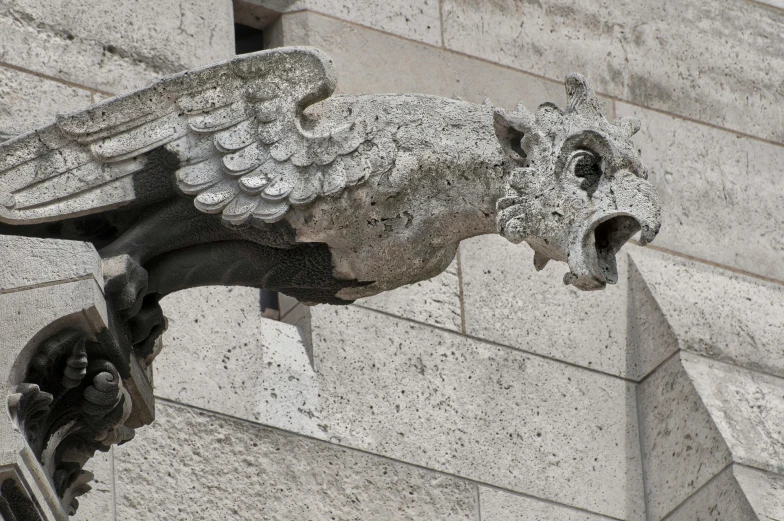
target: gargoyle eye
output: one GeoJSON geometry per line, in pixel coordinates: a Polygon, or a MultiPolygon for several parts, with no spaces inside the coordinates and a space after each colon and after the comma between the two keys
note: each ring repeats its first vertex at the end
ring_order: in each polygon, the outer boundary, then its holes
{"type": "Polygon", "coordinates": [[[580,184],[580,188],[587,192],[590,197],[596,190],[603,172],[603,166],[601,157],[588,150],[577,150],[570,159],[569,167],[576,177],[584,179],[580,184]]]}

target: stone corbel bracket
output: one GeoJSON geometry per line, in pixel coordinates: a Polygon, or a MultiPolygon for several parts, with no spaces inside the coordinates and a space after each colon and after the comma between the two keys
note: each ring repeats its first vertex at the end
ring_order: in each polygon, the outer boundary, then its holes
{"type": "Polygon", "coordinates": [[[109,327],[118,323],[104,297],[102,262],[92,245],[79,242],[0,236],[0,254],[4,268],[0,274],[0,367],[11,369],[0,381],[0,387],[7,399],[7,418],[0,422],[0,513],[4,519],[19,521],[63,521],[79,507],[76,497],[88,491],[91,474],[83,469],[84,463],[98,450],[108,450],[110,445],[126,441],[133,436],[133,429],[152,422],[154,413],[148,363],[132,355],[132,347],[123,339],[122,327],[109,327]]]}

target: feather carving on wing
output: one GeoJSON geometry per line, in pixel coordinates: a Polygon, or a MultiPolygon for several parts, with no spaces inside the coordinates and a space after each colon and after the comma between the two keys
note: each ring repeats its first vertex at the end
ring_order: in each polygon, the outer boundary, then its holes
{"type": "Polygon", "coordinates": [[[134,199],[132,176],[146,168],[147,154],[162,146],[180,159],[175,178],[181,191],[194,196],[196,208],[207,213],[221,213],[225,222],[236,225],[252,222],[269,223],[282,219],[293,205],[304,205],[319,197],[339,194],[345,189],[393,167],[397,147],[379,121],[349,120],[337,126],[315,130],[303,128],[303,109],[331,95],[336,85],[331,61],[320,51],[309,48],[289,48],[244,55],[224,63],[166,78],[143,90],[108,101],[72,115],[59,117],[55,124],[0,145],[0,221],[20,223],[40,222],[101,211],[126,204],[134,199]]]}

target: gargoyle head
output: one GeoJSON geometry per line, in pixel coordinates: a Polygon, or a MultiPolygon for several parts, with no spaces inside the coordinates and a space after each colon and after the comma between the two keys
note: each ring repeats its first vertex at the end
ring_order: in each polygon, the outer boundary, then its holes
{"type": "Polygon", "coordinates": [[[551,259],[567,262],[571,271],[564,276],[564,282],[583,290],[602,289],[608,283],[615,284],[618,278],[615,254],[636,232],[641,232],[640,244],[652,241],[660,229],[660,204],[656,191],[647,180],[647,173],[630,138],[641,128],[637,118],[621,118],[611,123],[603,117],[600,102],[582,76],[572,74],[566,78],[568,105],[565,111],[545,102],[533,115],[522,106],[509,113],[497,108],[494,116],[495,130],[503,148],[519,165],[509,176],[507,194],[497,202],[497,224],[499,233],[514,243],[525,241],[535,250],[534,264],[540,270],[551,259]]]}

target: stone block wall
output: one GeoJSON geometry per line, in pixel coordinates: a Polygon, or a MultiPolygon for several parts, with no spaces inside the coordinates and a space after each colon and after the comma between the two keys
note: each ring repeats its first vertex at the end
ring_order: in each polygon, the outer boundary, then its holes
{"type": "Polygon", "coordinates": [[[423,92],[512,108],[520,100],[530,109],[547,100],[564,106],[563,76],[572,70],[587,76],[605,102],[609,118],[636,115],[644,125],[635,139],[664,204],[664,228],[652,247],[627,246],[619,256],[620,284],[597,293],[581,293],[560,283],[565,267],[553,263],[536,273],[530,248],[490,235],[465,241],[451,267],[439,277],[344,307],[315,306],[306,321],[300,304],[280,323],[261,318],[258,291],[245,288],[207,288],[170,295],[162,302],[169,319],[164,351],[155,361],[156,422],[92,465],[98,482],[83,500],[77,519],[95,521],[171,519],[564,521],[740,521],[784,519],[784,361],[780,340],[784,326],[784,186],[779,175],[784,158],[784,77],[782,65],[784,4],[754,1],[499,0],[277,0],[114,2],[103,0],[48,2],[0,0],[0,133],[17,134],[110,95],[136,88],[159,76],[223,59],[233,54],[233,18],[264,28],[267,45],[314,45],[336,61],[340,93],[423,92]]]}

